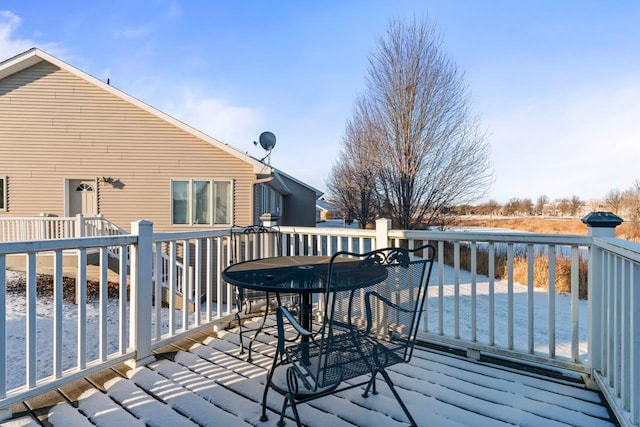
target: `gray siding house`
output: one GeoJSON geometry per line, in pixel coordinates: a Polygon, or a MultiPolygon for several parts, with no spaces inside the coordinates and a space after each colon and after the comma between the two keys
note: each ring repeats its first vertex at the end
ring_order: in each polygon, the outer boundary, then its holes
{"type": "Polygon", "coordinates": [[[322,193],[277,169],[207,135],[38,49],[34,48],[0,63],[0,217],[34,216],[43,213],[56,216],[101,215],[128,231],[131,222],[140,219],[152,220],[156,231],[173,231],[257,223],[264,212],[279,214],[281,225],[313,226],[315,222],[315,201],[322,193]]]}

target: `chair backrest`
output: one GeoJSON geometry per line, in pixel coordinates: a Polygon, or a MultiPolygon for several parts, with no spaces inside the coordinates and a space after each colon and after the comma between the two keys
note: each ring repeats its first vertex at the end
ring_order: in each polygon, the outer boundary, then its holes
{"type": "Polygon", "coordinates": [[[230,263],[234,264],[240,262],[261,258],[281,256],[281,233],[277,227],[266,227],[262,225],[252,225],[244,227],[233,226],[230,233],[231,247],[231,258],[230,263]]]}
{"type": "MultiPolygon", "coordinates": [[[[416,249],[392,248],[378,250],[363,254],[340,252],[333,255],[329,267],[329,279],[325,295],[325,310],[324,323],[318,339],[324,340],[322,348],[328,348],[330,353],[332,342],[340,339],[338,335],[353,332],[363,334],[393,350],[394,360],[408,362],[411,358],[427,291],[427,287],[431,272],[435,255],[435,248],[431,245],[425,245],[416,249]]],[[[318,366],[319,370],[327,368],[327,364],[333,363],[331,354],[327,354],[323,361],[321,357],[318,366]]],[[[319,371],[318,378],[322,377],[319,371]]]]}

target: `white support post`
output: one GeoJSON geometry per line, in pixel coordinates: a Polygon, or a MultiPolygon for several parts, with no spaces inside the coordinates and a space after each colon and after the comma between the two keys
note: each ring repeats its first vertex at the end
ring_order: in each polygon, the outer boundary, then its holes
{"type": "Polygon", "coordinates": [[[138,235],[138,243],[132,247],[131,254],[130,323],[131,327],[130,334],[130,344],[136,351],[135,359],[128,361],[129,366],[134,367],[145,365],[155,360],[151,352],[152,331],[151,326],[152,276],[153,238],[153,223],[144,220],[131,223],[132,234],[138,235]]]}
{"type": "MultiPolygon", "coordinates": [[[[592,244],[589,252],[588,263],[588,293],[589,297],[587,302],[588,318],[588,352],[591,371],[603,372],[604,367],[603,352],[603,342],[604,309],[602,301],[604,301],[603,288],[604,275],[603,266],[603,252],[597,246],[592,244]]],[[[622,220],[613,214],[605,212],[592,212],[581,219],[588,227],[588,236],[593,237],[615,237],[615,227],[621,224],[622,220]]],[[[589,387],[595,387],[592,381],[588,381],[589,387]]]]}
{"type": "Polygon", "coordinates": [[[376,220],[376,236],[375,249],[383,249],[388,247],[388,233],[391,228],[391,220],[382,218],[376,220]]]}
{"type": "Polygon", "coordinates": [[[84,216],[81,214],[77,214],[76,217],[76,223],[75,236],[73,237],[84,237],[84,232],[85,228],[84,223],[84,216]]]}

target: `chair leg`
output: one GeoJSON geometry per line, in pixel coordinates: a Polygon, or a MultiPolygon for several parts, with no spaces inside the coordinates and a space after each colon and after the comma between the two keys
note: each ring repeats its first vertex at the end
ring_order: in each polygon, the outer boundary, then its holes
{"type": "Polygon", "coordinates": [[[241,322],[240,309],[238,309],[238,311],[236,314],[236,319],[238,324],[239,332],[239,336],[241,349],[240,350],[240,354],[244,354],[244,348],[242,336],[242,326],[241,322]]]}
{"type": "Polygon", "coordinates": [[[383,368],[380,372],[388,385],[394,396],[402,408],[405,414],[410,422],[411,426],[418,427],[415,421],[411,415],[408,409],[400,397],[396,389],[387,372],[383,368]]]}
{"type": "Polygon", "coordinates": [[[285,415],[289,400],[289,396],[287,393],[284,398],[284,400],[280,415],[279,421],[277,422],[277,426],[281,427],[285,425],[284,417],[285,415]]]}
{"type": "MultiPolygon", "coordinates": [[[[298,427],[302,427],[302,425],[297,408],[297,406],[294,398],[292,394],[290,393],[289,399],[291,408],[296,422],[296,426],[298,427]]],[[[281,415],[281,421],[283,416],[284,418],[284,411],[281,415]]],[[[284,421],[283,424],[281,425],[284,425],[284,421]]]]}
{"type": "Polygon", "coordinates": [[[368,396],[368,393],[372,386],[373,386],[372,390],[372,394],[377,395],[376,384],[376,376],[378,372],[379,371],[374,371],[369,382],[368,383],[363,394],[361,395],[365,398],[369,397],[368,396]]]}
{"type": "MultiPolygon", "coordinates": [[[[255,333],[252,337],[249,343],[248,348],[248,355],[247,362],[251,363],[252,359],[251,357],[252,351],[252,346],[258,335],[262,330],[263,329],[267,319],[269,311],[268,312],[269,306],[269,301],[267,297],[266,301],[266,305],[263,317],[260,325],[257,329],[255,333]]],[[[242,336],[241,338],[241,344],[242,342],[242,336]]]]}
{"type": "Polygon", "coordinates": [[[262,405],[262,411],[260,421],[267,421],[268,417],[266,413],[267,403],[267,397],[271,382],[277,365],[278,353],[274,356],[274,360],[271,368],[268,373],[263,394],[262,405]]]}

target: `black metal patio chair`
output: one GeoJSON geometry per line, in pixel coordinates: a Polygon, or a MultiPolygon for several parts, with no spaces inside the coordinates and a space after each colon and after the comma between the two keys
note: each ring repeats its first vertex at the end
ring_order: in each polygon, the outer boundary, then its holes
{"type": "MultiPolygon", "coordinates": [[[[240,354],[244,354],[245,350],[243,335],[248,332],[254,332],[248,346],[248,361],[251,362],[252,345],[260,333],[264,329],[269,312],[282,304],[284,298],[288,301],[296,298],[297,294],[277,294],[271,295],[267,292],[236,287],[235,290],[237,311],[236,315],[239,331],[241,350],[240,354]],[[243,329],[241,319],[243,314],[247,315],[253,313],[261,313],[262,318],[258,327],[253,329],[243,329]]],[[[277,227],[266,227],[262,225],[252,225],[244,227],[231,227],[231,258],[230,263],[234,264],[240,262],[260,258],[282,256],[282,237],[280,231],[277,227]]]]}
{"type": "Polygon", "coordinates": [[[263,396],[261,420],[267,421],[267,393],[271,387],[284,396],[278,426],[284,425],[284,416],[290,405],[297,425],[302,426],[296,405],[347,389],[365,385],[363,396],[368,397],[370,389],[376,395],[376,378],[380,373],[412,425],[416,423],[395,388],[386,368],[399,363],[408,363],[412,356],[436,249],[429,244],[416,249],[389,248],[362,254],[338,252],[331,259],[324,298],[324,320],[316,332],[304,330],[286,307],[277,307],[278,344],[272,367],[269,372],[263,396]],[[288,345],[284,338],[286,320],[303,338],[300,342],[288,345]],[[366,379],[361,382],[347,381],[364,375],[366,379]]]}

